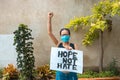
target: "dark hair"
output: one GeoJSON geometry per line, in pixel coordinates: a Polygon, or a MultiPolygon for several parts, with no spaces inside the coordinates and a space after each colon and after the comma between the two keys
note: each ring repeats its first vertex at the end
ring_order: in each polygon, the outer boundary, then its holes
{"type": "Polygon", "coordinates": [[[61,33],[63,30],[67,30],[69,35],[70,35],[70,30],[67,28],[62,28],[60,31],[60,36],[61,34],[61,33]]]}

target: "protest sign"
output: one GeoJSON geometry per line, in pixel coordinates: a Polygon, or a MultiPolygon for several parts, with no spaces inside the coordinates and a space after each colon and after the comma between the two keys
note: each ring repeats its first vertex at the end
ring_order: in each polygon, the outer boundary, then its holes
{"type": "Polygon", "coordinates": [[[81,73],[83,72],[83,51],[75,50],[67,50],[64,48],[60,48],[52,47],[51,50],[50,64],[50,68],[51,70],[64,71],[72,72],[81,73]]]}

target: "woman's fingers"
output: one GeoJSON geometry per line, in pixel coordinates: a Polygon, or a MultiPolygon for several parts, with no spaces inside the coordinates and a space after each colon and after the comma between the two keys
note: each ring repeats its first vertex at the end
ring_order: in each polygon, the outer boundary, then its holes
{"type": "Polygon", "coordinates": [[[72,50],[73,48],[69,46],[64,48],[68,49],[66,50],[72,50]]]}
{"type": "Polygon", "coordinates": [[[50,18],[53,17],[53,12],[49,12],[48,15],[50,18]]]}

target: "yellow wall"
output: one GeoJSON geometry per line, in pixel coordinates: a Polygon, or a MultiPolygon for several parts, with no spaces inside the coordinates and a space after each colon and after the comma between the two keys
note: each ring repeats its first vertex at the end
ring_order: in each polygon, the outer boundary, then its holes
{"type": "MultiPolygon", "coordinates": [[[[94,3],[96,3],[100,0],[0,0],[0,34],[12,34],[17,28],[20,23],[23,23],[28,25],[33,31],[32,33],[34,38],[34,53],[36,61],[35,63],[37,67],[38,66],[44,64],[49,63],[50,57],[50,48],[53,46],[55,46],[52,41],[49,37],[47,33],[47,13],[51,11],[54,12],[54,15],[52,23],[53,23],[53,31],[56,37],[59,38],[59,30],[66,25],[69,21],[71,19],[75,16],[83,16],[91,14],[91,9],[94,3]]],[[[110,61],[111,63],[112,58],[115,57],[120,61],[120,49],[119,51],[120,43],[120,29],[119,24],[120,26],[119,20],[120,22],[120,17],[114,17],[113,20],[113,29],[111,33],[106,32],[104,35],[104,46],[105,52],[104,63],[105,67],[110,61]]],[[[84,66],[87,67],[95,66],[99,66],[99,56],[100,50],[99,46],[100,46],[99,40],[96,40],[94,44],[91,46],[86,47],[81,44],[84,33],[84,31],[80,30],[80,32],[70,32],[72,33],[71,42],[74,42],[78,44],[79,45],[79,49],[84,51],[84,66]]]]}

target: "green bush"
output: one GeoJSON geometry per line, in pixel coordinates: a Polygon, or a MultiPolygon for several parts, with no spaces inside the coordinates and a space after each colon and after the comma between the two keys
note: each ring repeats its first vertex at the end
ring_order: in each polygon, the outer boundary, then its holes
{"type": "Polygon", "coordinates": [[[119,76],[112,73],[114,72],[108,71],[104,71],[97,73],[99,72],[95,72],[90,70],[88,71],[87,71],[82,74],[78,74],[78,77],[81,78],[90,78],[103,77],[108,77],[119,76]]]}
{"type": "Polygon", "coordinates": [[[86,71],[82,74],[78,74],[78,77],[81,78],[89,78],[102,77],[108,77],[119,76],[120,74],[120,73],[117,66],[117,61],[114,57],[113,59],[108,65],[107,69],[98,73],[99,72],[95,72],[91,70],[88,70],[86,71]]]}
{"type": "Polygon", "coordinates": [[[15,34],[14,39],[14,44],[16,47],[16,52],[18,53],[17,58],[17,67],[19,68],[20,72],[20,80],[33,80],[33,76],[32,74],[34,70],[34,65],[35,59],[33,53],[33,49],[34,49],[32,45],[33,45],[32,39],[33,41],[32,33],[31,35],[32,30],[28,28],[28,26],[24,24],[20,24],[17,30],[14,31],[14,36],[15,34]]]}
{"type": "Polygon", "coordinates": [[[99,73],[99,77],[111,77],[116,76],[110,71],[104,71],[99,73]]]}
{"type": "Polygon", "coordinates": [[[91,78],[98,77],[98,73],[96,72],[91,71],[93,70],[88,70],[86,71],[82,74],[78,74],[78,77],[81,78],[91,78]]]}
{"type": "Polygon", "coordinates": [[[118,64],[117,66],[117,61],[114,57],[111,63],[110,61],[110,64],[108,66],[108,72],[109,70],[112,74],[116,75],[119,75],[118,64]]]}
{"type": "Polygon", "coordinates": [[[55,77],[55,71],[51,70],[50,71],[50,66],[47,64],[44,65],[39,67],[38,66],[36,70],[38,75],[36,76],[41,80],[48,80],[56,78],[55,77]]]}
{"type": "Polygon", "coordinates": [[[1,67],[0,69],[0,78],[2,78],[3,73],[3,69],[1,67]]]}

